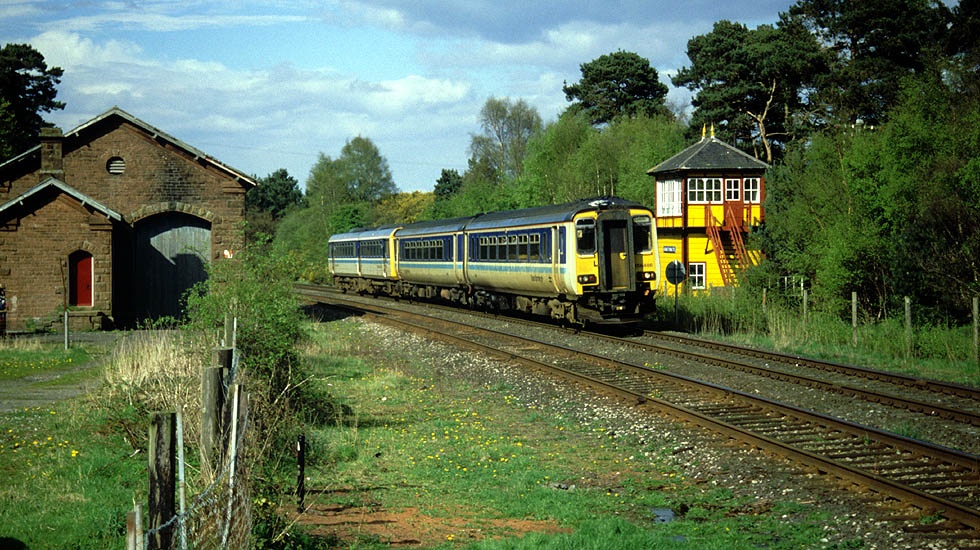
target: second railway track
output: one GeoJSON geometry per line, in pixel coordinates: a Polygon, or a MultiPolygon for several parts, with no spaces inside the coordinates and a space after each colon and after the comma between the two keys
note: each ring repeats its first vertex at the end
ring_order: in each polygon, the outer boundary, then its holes
{"type": "MultiPolygon", "coordinates": [[[[381,316],[412,330],[436,333],[443,339],[453,338],[457,344],[478,348],[591,384],[639,404],[785,456],[814,470],[834,476],[898,501],[919,511],[922,516],[934,514],[944,520],[918,527],[945,537],[976,539],[980,530],[980,459],[975,455],[899,436],[752,395],[623,361],[616,361],[539,341],[496,333],[440,319],[410,320],[407,312],[389,312],[381,316]]],[[[377,305],[366,306],[363,302],[349,305],[368,310],[381,308],[377,305]]],[[[331,298],[324,301],[338,303],[343,299],[331,298]]]]}

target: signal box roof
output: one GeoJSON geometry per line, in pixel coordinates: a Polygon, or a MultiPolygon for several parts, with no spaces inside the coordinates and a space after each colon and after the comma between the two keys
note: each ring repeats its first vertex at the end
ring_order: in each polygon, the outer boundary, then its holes
{"type": "Polygon", "coordinates": [[[760,172],[769,169],[768,164],[747,154],[740,150],[712,136],[702,138],[699,142],[687,148],[648,170],[647,174],[654,176],[671,173],[682,172],[719,171],[724,172],[760,172]]]}

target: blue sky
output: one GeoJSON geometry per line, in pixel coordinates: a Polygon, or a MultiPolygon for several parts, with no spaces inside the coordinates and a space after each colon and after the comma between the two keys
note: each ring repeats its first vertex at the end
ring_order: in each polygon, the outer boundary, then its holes
{"type": "Polygon", "coordinates": [[[65,69],[57,98],[67,103],[66,110],[45,114],[45,119],[67,131],[115,106],[242,171],[262,177],[283,167],[303,185],[320,152],[335,159],[346,142],[357,135],[372,139],[386,159],[401,191],[431,190],[443,167],[465,171],[471,134],[479,133],[479,111],[488,97],[526,100],[548,123],[568,106],[561,85],[579,81],[581,64],[617,50],[632,51],[648,59],[671,90],[667,101],[687,105],[689,94],[670,85],[669,76],[689,63],[685,46],[691,37],[709,32],[716,21],[726,19],[752,26],[773,23],[793,2],[786,0],[606,0],[275,0],[112,0],[61,1],[0,0],[0,43],[28,43],[43,54],[49,65],[65,69]]]}

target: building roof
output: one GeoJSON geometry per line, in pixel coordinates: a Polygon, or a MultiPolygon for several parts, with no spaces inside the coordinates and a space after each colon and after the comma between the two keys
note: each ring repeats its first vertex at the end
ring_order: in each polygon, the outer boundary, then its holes
{"type": "Polygon", "coordinates": [[[79,201],[84,206],[89,207],[101,213],[110,219],[120,221],[123,219],[121,215],[113,210],[73,188],[62,181],[53,177],[49,177],[43,181],[11,200],[1,205],[0,206],[0,217],[10,210],[17,206],[23,205],[25,201],[38,194],[50,188],[56,188],[79,201]]]}
{"type": "MultiPolygon", "coordinates": [[[[254,178],[221,162],[209,155],[135,117],[118,107],[114,107],[64,134],[65,140],[77,139],[103,121],[113,118],[120,118],[149,135],[156,140],[162,140],[192,156],[196,160],[200,160],[223,172],[239,182],[249,186],[255,186],[257,183],[254,178]]],[[[0,164],[0,171],[40,153],[40,144],[0,164]]]]}
{"type": "Polygon", "coordinates": [[[769,168],[768,164],[741,151],[712,136],[703,138],[698,142],[648,170],[647,174],[654,176],[670,172],[711,170],[728,171],[765,170],[769,168]]]}

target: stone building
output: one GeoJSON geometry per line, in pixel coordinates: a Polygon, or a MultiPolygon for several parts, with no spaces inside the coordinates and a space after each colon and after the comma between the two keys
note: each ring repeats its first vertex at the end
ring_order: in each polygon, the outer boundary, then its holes
{"type": "Polygon", "coordinates": [[[7,295],[7,330],[41,329],[60,322],[66,309],[72,330],[83,330],[127,326],[141,320],[180,315],[181,296],[189,287],[206,278],[206,266],[212,261],[231,254],[241,247],[245,192],[256,184],[254,179],[117,108],[113,108],[63,135],[58,128],[43,128],[39,145],[0,164],[0,282],[7,295]]]}

